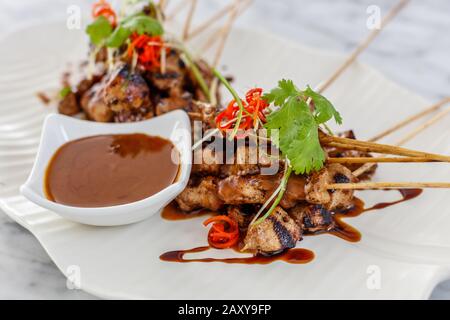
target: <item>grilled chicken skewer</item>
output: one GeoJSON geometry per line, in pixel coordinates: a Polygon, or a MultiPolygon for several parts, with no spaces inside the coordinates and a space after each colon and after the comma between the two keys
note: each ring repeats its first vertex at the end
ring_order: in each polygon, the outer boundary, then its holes
{"type": "Polygon", "coordinates": [[[354,183],[334,184],[328,185],[326,189],[333,190],[361,190],[384,189],[406,189],[439,188],[450,188],[450,183],[438,182],[365,182],[363,183],[354,183]]]}

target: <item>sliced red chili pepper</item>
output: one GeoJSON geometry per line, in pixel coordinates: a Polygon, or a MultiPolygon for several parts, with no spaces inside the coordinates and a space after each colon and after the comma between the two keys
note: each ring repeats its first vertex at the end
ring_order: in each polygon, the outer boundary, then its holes
{"type": "Polygon", "coordinates": [[[115,12],[112,8],[110,4],[104,0],[99,0],[98,2],[93,4],[92,9],[92,15],[95,19],[96,18],[100,16],[104,16],[107,20],[108,19],[112,26],[115,27],[117,23],[117,16],[115,12]]]}
{"type": "MultiPolygon", "coordinates": [[[[239,127],[242,130],[246,130],[257,127],[259,121],[266,123],[266,118],[263,111],[269,106],[268,102],[262,98],[263,91],[262,88],[255,88],[248,91],[245,96],[245,101],[242,102],[245,112],[241,120],[239,127]]],[[[216,122],[217,128],[223,131],[234,128],[238,116],[241,111],[235,100],[232,100],[228,105],[226,109],[220,113],[216,118],[216,122]]],[[[238,135],[235,137],[244,137],[247,135],[238,135]]]]}
{"type": "Polygon", "coordinates": [[[138,56],[138,61],[145,69],[150,70],[150,69],[160,67],[161,52],[162,52],[164,45],[162,38],[159,36],[151,36],[144,34],[138,36],[136,33],[131,36],[131,42],[128,47],[127,53],[129,57],[132,57],[134,52],[136,52],[138,56]]]}
{"type": "Polygon", "coordinates": [[[239,240],[239,229],[237,223],[232,219],[227,216],[216,216],[207,220],[203,223],[205,227],[212,223],[213,224],[208,234],[208,240],[211,246],[218,249],[223,249],[230,248],[237,244],[239,240]]]}

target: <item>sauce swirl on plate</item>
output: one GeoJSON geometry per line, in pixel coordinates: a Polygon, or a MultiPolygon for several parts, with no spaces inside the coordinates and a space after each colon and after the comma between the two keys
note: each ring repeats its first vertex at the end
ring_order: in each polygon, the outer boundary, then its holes
{"type": "MultiPolygon", "coordinates": [[[[179,250],[167,252],[160,256],[160,260],[167,262],[189,263],[196,262],[210,263],[219,262],[229,264],[268,264],[276,261],[280,261],[292,264],[304,264],[310,262],[314,259],[314,253],[308,249],[298,248],[289,249],[271,256],[256,255],[249,257],[227,258],[222,259],[214,258],[186,258],[185,254],[201,253],[212,249],[206,246],[185,250],[179,250]]],[[[379,203],[366,209],[364,203],[361,199],[355,197],[352,209],[335,213],[334,220],[337,226],[329,231],[316,234],[310,234],[304,236],[312,236],[327,233],[338,237],[349,242],[357,242],[361,240],[361,233],[355,228],[343,221],[343,219],[357,217],[364,213],[382,209],[402,203],[416,198],[422,194],[422,189],[399,189],[398,191],[401,195],[401,199],[396,201],[379,203]]],[[[209,214],[213,215],[213,212],[203,211],[192,214],[188,214],[183,212],[173,203],[163,210],[162,217],[167,220],[174,221],[198,218],[198,217],[209,214]]],[[[233,251],[240,252],[239,247],[235,247],[233,251]]]]}
{"type": "Polygon", "coordinates": [[[88,137],[68,142],[59,148],[53,156],[47,168],[44,185],[47,197],[51,201],[65,205],[79,207],[105,207],[126,204],[145,199],[155,194],[169,186],[176,181],[179,169],[179,153],[171,142],[163,138],[139,134],[121,134],[119,135],[102,135],[88,137]]]}

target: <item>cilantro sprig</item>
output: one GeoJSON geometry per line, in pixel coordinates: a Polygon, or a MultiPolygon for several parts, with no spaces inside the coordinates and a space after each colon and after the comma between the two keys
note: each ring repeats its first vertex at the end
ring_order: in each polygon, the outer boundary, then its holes
{"type": "Polygon", "coordinates": [[[291,80],[280,80],[277,87],[262,97],[267,101],[274,104],[278,109],[273,110],[267,117],[265,126],[271,137],[272,142],[279,147],[284,158],[286,165],[280,185],[274,193],[262,207],[253,220],[250,226],[255,226],[261,223],[271,215],[283,198],[291,173],[302,174],[309,173],[314,170],[319,170],[323,167],[326,157],[319,140],[319,126],[333,119],[338,124],[342,124],[342,118],[331,102],[308,86],[304,91],[298,89],[291,80]],[[261,218],[260,216],[269,205],[271,206],[261,218]]]}
{"type": "Polygon", "coordinates": [[[265,128],[269,130],[278,130],[278,138],[273,141],[279,148],[284,156],[288,159],[295,173],[300,174],[309,173],[314,170],[319,170],[323,167],[326,157],[319,140],[319,126],[327,122],[333,118],[337,124],[342,124],[342,117],[329,100],[313,90],[309,87],[305,90],[299,90],[294,84],[292,80],[281,80],[276,88],[272,89],[269,93],[264,96],[265,99],[279,108],[271,112],[267,117],[267,121],[265,128]],[[312,109],[308,104],[309,98],[314,104],[312,109]]]}
{"type": "Polygon", "coordinates": [[[147,16],[142,13],[137,13],[139,14],[132,15],[124,19],[118,26],[107,40],[106,43],[107,47],[117,48],[121,46],[129,37],[133,33],[135,32],[139,35],[146,34],[154,36],[158,36],[163,34],[164,32],[163,26],[161,24],[157,19],[147,16]]]}
{"type": "Polygon", "coordinates": [[[97,18],[90,24],[86,27],[86,33],[89,35],[91,43],[97,46],[101,46],[105,41],[112,33],[113,32],[113,28],[111,24],[108,19],[103,16],[100,16],[97,18]]]}
{"type": "Polygon", "coordinates": [[[97,17],[92,23],[87,26],[86,32],[89,36],[92,43],[97,46],[105,46],[112,48],[118,48],[123,45],[128,38],[135,32],[139,35],[144,34],[148,34],[154,36],[158,36],[163,34],[164,30],[161,24],[157,19],[147,16],[142,13],[140,13],[125,17],[114,30],[107,18],[101,16],[97,17]]]}

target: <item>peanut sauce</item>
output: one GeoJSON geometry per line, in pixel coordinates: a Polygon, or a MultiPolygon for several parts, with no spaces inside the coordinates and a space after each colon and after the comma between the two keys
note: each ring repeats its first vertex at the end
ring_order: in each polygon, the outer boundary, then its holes
{"type": "MultiPolygon", "coordinates": [[[[184,250],[171,251],[161,255],[160,260],[167,262],[176,262],[180,263],[201,262],[206,263],[219,262],[229,264],[268,264],[277,261],[282,261],[292,264],[303,264],[311,262],[314,258],[314,253],[309,250],[301,248],[295,248],[286,250],[273,256],[255,255],[251,257],[218,259],[214,258],[186,259],[185,254],[205,252],[212,248],[208,246],[184,250]]],[[[336,227],[326,233],[333,235],[350,242],[357,242],[361,240],[361,233],[356,229],[342,220],[345,218],[350,218],[359,216],[364,213],[385,208],[411,200],[421,195],[423,191],[422,189],[399,189],[402,198],[396,201],[379,203],[369,208],[365,208],[364,202],[360,199],[355,197],[353,207],[348,210],[334,214],[334,218],[336,227]]],[[[162,212],[162,217],[172,221],[189,219],[212,213],[208,211],[200,211],[191,215],[183,212],[177,208],[175,204],[171,204],[162,212]]],[[[234,248],[235,252],[239,252],[238,248],[234,248]]]]}
{"type": "Polygon", "coordinates": [[[102,135],[88,137],[68,142],[57,150],[48,164],[44,184],[46,195],[49,200],[65,205],[79,207],[105,207],[126,204],[145,199],[155,194],[169,186],[176,181],[179,169],[179,153],[171,142],[163,138],[141,134],[120,134],[116,135],[102,135]]]}

